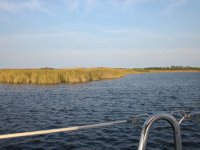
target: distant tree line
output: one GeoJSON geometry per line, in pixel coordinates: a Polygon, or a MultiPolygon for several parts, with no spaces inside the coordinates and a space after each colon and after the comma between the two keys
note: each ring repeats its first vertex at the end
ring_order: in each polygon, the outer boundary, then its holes
{"type": "Polygon", "coordinates": [[[198,67],[184,66],[171,66],[169,67],[151,67],[143,68],[148,70],[150,69],[157,70],[199,70],[200,68],[198,67]]]}

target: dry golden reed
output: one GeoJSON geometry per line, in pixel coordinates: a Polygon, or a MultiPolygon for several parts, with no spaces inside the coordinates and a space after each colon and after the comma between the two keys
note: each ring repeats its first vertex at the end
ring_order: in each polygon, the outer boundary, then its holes
{"type": "Polygon", "coordinates": [[[134,71],[129,69],[124,69],[104,68],[76,68],[74,69],[1,69],[0,72],[0,83],[8,83],[21,84],[25,83],[38,84],[47,84],[68,83],[79,83],[93,81],[107,79],[113,79],[122,77],[130,73],[134,73],[134,71]]]}
{"type": "Polygon", "coordinates": [[[172,72],[200,72],[200,68],[169,68],[138,68],[134,69],[114,68],[105,68],[101,67],[103,68],[84,68],[62,69],[54,69],[50,68],[36,69],[0,69],[0,83],[21,84],[48,84],[69,83],[81,83],[85,82],[101,80],[108,79],[114,79],[123,77],[128,74],[145,73],[151,73],[172,72]]]}

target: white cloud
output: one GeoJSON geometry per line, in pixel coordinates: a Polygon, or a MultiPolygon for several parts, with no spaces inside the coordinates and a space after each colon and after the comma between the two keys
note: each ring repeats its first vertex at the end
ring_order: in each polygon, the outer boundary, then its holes
{"type": "MultiPolygon", "coordinates": [[[[82,12],[90,12],[96,8],[101,7],[108,7],[113,8],[118,10],[127,11],[131,10],[135,6],[141,5],[146,3],[151,4],[155,4],[160,2],[160,0],[64,0],[65,3],[68,11],[73,12],[77,12],[75,13],[82,12]]],[[[169,13],[176,8],[179,7],[189,1],[187,0],[166,0],[167,4],[168,3],[163,11],[164,15],[165,13],[167,14],[169,13]]]]}
{"type": "Polygon", "coordinates": [[[66,6],[69,11],[74,12],[74,11],[77,12],[80,6],[80,5],[79,1],[75,0],[65,0],[65,2],[66,6]]]}
{"type": "Polygon", "coordinates": [[[187,0],[170,0],[170,4],[163,10],[163,14],[167,15],[171,13],[172,11],[181,6],[187,3],[189,1],[187,0]]]}
{"type": "MultiPolygon", "coordinates": [[[[96,9],[105,7],[110,7],[110,9],[116,9],[120,11],[127,11],[131,10],[135,6],[141,5],[147,3],[155,4],[159,2],[161,0],[61,0],[61,2],[65,4],[66,8],[69,12],[76,13],[89,13],[95,10],[96,9]]],[[[11,13],[15,14],[19,12],[19,11],[26,10],[39,11],[47,14],[52,16],[52,11],[50,11],[48,7],[48,3],[52,3],[51,1],[33,0],[0,0],[0,11],[8,12],[11,13]]],[[[189,1],[190,0],[165,0],[169,3],[163,11],[164,14],[168,14],[174,10],[175,8],[179,7],[189,1]]]]}
{"type": "Polygon", "coordinates": [[[87,12],[85,13],[91,12],[95,8],[103,6],[104,7],[110,6],[111,7],[120,10],[127,10],[134,5],[138,4],[139,3],[146,1],[144,0],[64,0],[65,3],[68,11],[73,12],[87,12]],[[103,4],[105,5],[102,5],[103,4]]]}
{"type": "Polygon", "coordinates": [[[34,10],[41,11],[45,13],[49,14],[49,11],[42,7],[40,1],[38,0],[30,0],[22,1],[24,0],[19,1],[7,0],[1,0],[0,3],[0,11],[3,11],[15,14],[16,13],[23,10],[34,10]]]}
{"type": "Polygon", "coordinates": [[[73,12],[77,12],[75,13],[82,11],[80,12],[88,13],[92,11],[95,7],[95,6],[98,1],[99,0],[64,0],[66,6],[68,11],[73,12]]]}

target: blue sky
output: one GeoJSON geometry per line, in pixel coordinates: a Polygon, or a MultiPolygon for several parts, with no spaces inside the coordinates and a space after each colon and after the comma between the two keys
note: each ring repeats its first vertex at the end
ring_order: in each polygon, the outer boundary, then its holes
{"type": "Polygon", "coordinates": [[[200,0],[0,0],[0,68],[28,68],[51,67],[61,68],[68,67],[98,67],[102,66],[113,67],[141,67],[164,66],[178,65],[189,66],[200,66],[200,0]]]}

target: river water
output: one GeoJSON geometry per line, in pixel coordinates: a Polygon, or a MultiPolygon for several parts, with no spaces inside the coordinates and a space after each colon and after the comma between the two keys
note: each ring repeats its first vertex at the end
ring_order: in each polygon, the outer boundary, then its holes
{"type": "MultiPolygon", "coordinates": [[[[92,82],[81,84],[77,84],[71,85],[67,84],[51,85],[18,85],[0,84],[0,134],[48,129],[59,128],[77,125],[83,125],[116,120],[124,120],[131,116],[142,113],[148,113],[150,114],[164,112],[169,112],[177,110],[196,111],[200,111],[200,73],[161,73],[159,74],[151,74],[129,75],[124,78],[92,82]]],[[[31,137],[24,137],[13,139],[0,140],[0,149],[3,150],[91,150],[132,150],[137,149],[141,132],[141,128],[143,121],[139,125],[127,124],[115,125],[111,127],[106,127],[95,129],[82,130],[74,132],[35,136],[31,137]]],[[[173,136],[170,126],[165,121],[159,121],[153,125],[147,146],[147,149],[152,150],[162,149],[163,150],[173,149],[173,136]]],[[[200,117],[197,117],[189,121],[184,121],[181,125],[183,148],[185,150],[200,150],[200,117]]]]}

